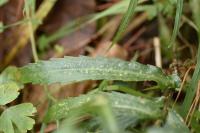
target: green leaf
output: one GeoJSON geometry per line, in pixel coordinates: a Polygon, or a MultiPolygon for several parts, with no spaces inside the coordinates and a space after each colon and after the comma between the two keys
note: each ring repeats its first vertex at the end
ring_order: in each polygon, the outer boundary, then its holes
{"type": "Polygon", "coordinates": [[[19,80],[20,74],[18,68],[14,67],[10,67],[6,68],[1,74],[0,77],[0,83],[4,83],[12,81],[18,83],[19,86],[22,85],[20,81],[19,80]]]}
{"type": "Polygon", "coordinates": [[[3,22],[0,21],[0,32],[1,34],[4,30],[4,26],[3,22]]]}
{"type": "Polygon", "coordinates": [[[113,109],[113,112],[116,117],[120,129],[125,129],[129,127],[135,127],[138,122],[141,121],[146,120],[150,120],[162,117],[162,112],[161,108],[163,107],[163,100],[162,96],[161,98],[151,100],[149,99],[138,97],[127,94],[125,94],[113,92],[114,93],[105,93],[106,97],[107,97],[110,104],[113,109]]]}
{"type": "Polygon", "coordinates": [[[129,6],[128,9],[122,19],[121,23],[117,32],[116,35],[115,35],[111,45],[110,46],[108,50],[121,39],[123,34],[128,26],[128,25],[132,18],[135,12],[135,9],[138,3],[138,0],[130,0],[129,6]]]}
{"type": "Polygon", "coordinates": [[[8,2],[8,0],[0,0],[0,6],[2,6],[8,2]]]}
{"type": "Polygon", "coordinates": [[[25,1],[24,6],[23,12],[27,14],[32,13],[36,12],[35,11],[35,0],[27,0],[29,1],[25,1]]]}
{"type": "Polygon", "coordinates": [[[157,5],[158,12],[162,13],[162,15],[166,15],[167,17],[171,16],[170,17],[174,16],[174,8],[177,4],[177,0],[167,0],[165,1],[155,0],[155,4],[157,5]]]}
{"type": "Polygon", "coordinates": [[[70,112],[73,112],[69,115],[68,115],[67,119],[64,120],[61,125],[58,129],[58,131],[62,131],[65,129],[65,132],[74,132],[69,130],[75,129],[79,129],[79,131],[84,132],[92,131],[91,130],[91,128],[94,127],[92,130],[99,130],[101,124],[101,130],[104,130],[101,132],[116,133],[122,133],[119,131],[121,131],[118,127],[116,120],[112,112],[112,110],[109,104],[108,103],[108,99],[102,95],[95,95],[97,96],[92,98],[92,102],[90,101],[86,102],[83,106],[81,106],[75,110],[75,109],[70,110],[70,112]],[[94,115],[95,113],[95,116],[98,116],[98,121],[92,121],[92,123],[88,123],[88,121],[84,124],[83,125],[84,121],[81,123],[76,121],[81,117],[85,117],[82,115],[86,115],[87,116],[89,112],[94,115]],[[96,125],[96,127],[95,127],[91,125],[96,125]],[[78,125],[76,124],[79,123],[78,125]],[[64,126],[64,129],[63,128],[64,126]]]}
{"type": "Polygon", "coordinates": [[[21,88],[24,86],[19,82],[18,77],[20,76],[18,72],[18,69],[14,67],[10,67],[6,69],[0,76],[0,105],[4,105],[8,103],[9,103],[14,100],[18,97],[20,88],[21,88]]]}
{"type": "Polygon", "coordinates": [[[5,133],[15,133],[15,130],[17,130],[21,133],[24,133],[28,131],[26,130],[31,130],[36,121],[29,117],[34,115],[32,114],[36,112],[36,110],[31,103],[25,103],[23,104],[17,105],[9,108],[7,109],[1,114],[0,119],[0,131],[4,132],[5,133]]]}
{"type": "Polygon", "coordinates": [[[89,20],[89,23],[94,22],[99,19],[107,16],[114,15],[118,14],[125,13],[127,9],[130,2],[130,0],[124,0],[120,2],[119,2],[116,4],[115,4],[109,8],[101,12],[97,13],[92,16],[91,20],[89,20]]]}
{"type": "Polygon", "coordinates": [[[158,127],[150,128],[148,131],[148,133],[190,133],[190,132],[188,128],[184,123],[183,119],[174,111],[170,110],[167,118],[166,122],[163,127],[157,128],[158,127]]]}
{"type": "Polygon", "coordinates": [[[177,35],[179,30],[181,18],[183,7],[184,0],[177,0],[177,7],[175,19],[175,22],[173,31],[170,43],[170,48],[172,46],[175,41],[177,35]]]}
{"type": "Polygon", "coordinates": [[[135,12],[146,12],[148,16],[149,19],[152,19],[157,16],[158,12],[157,10],[158,10],[155,4],[151,4],[153,5],[138,5],[135,10],[135,12]]]}
{"type": "Polygon", "coordinates": [[[63,100],[55,104],[49,109],[45,119],[46,122],[48,122],[60,119],[71,116],[69,115],[75,112],[73,111],[85,112],[83,111],[87,112],[87,110],[82,110],[85,105],[89,104],[94,107],[99,102],[94,102],[96,97],[101,96],[108,100],[109,104],[112,108],[112,110],[114,113],[119,119],[122,118],[124,119],[124,117],[128,118],[129,117],[134,118],[135,121],[140,119],[152,119],[161,117],[162,113],[161,107],[163,106],[162,100],[160,99],[154,100],[150,100],[138,97],[133,96],[131,95],[114,92],[110,93],[102,92],[94,92],[96,93],[91,93],[77,97],[73,98],[69,98],[65,100],[63,100]]]}
{"type": "Polygon", "coordinates": [[[175,75],[168,76],[164,74],[160,68],[150,65],[144,65],[137,62],[129,62],[118,59],[112,58],[99,57],[95,58],[82,56],[80,57],[69,57],[54,59],[49,60],[51,61],[40,61],[36,63],[30,64],[26,66],[19,69],[21,76],[20,81],[24,83],[45,84],[59,83],[63,83],[67,84],[87,80],[100,80],[104,79],[109,80],[136,81],[154,81],[158,83],[158,85],[161,89],[174,88],[178,87],[180,82],[179,78],[175,75]]]}
{"type": "Polygon", "coordinates": [[[200,8],[199,9],[200,5],[199,6],[200,2],[200,1],[196,0],[191,0],[190,2],[191,6],[190,6],[192,10],[193,14],[193,17],[194,21],[198,28],[198,32],[200,35],[200,18],[199,14],[200,8]]]}
{"type": "Polygon", "coordinates": [[[198,0],[193,0],[189,1],[191,2],[191,8],[193,12],[193,18],[198,28],[198,38],[199,40],[198,44],[197,61],[194,73],[193,74],[191,81],[189,85],[189,89],[187,89],[185,98],[182,106],[181,111],[182,116],[186,117],[187,114],[192,104],[192,102],[197,92],[199,82],[200,78],[200,14],[199,16],[200,8],[200,1],[198,0]]]}
{"type": "Polygon", "coordinates": [[[10,83],[0,84],[0,105],[4,105],[8,103],[9,103],[14,100],[18,97],[19,93],[18,90],[19,92],[19,86],[14,82],[8,82],[10,83]]]}
{"type": "Polygon", "coordinates": [[[166,58],[170,60],[174,59],[173,58],[173,47],[169,47],[171,48],[167,47],[169,46],[170,39],[171,37],[171,33],[169,28],[168,27],[166,21],[165,23],[165,18],[161,15],[158,17],[159,21],[159,35],[161,42],[162,46],[161,44],[162,53],[164,56],[166,58]]]}
{"type": "Polygon", "coordinates": [[[191,121],[190,127],[191,125],[191,130],[193,130],[193,132],[198,133],[200,131],[199,118],[197,118],[193,117],[191,121]]]}

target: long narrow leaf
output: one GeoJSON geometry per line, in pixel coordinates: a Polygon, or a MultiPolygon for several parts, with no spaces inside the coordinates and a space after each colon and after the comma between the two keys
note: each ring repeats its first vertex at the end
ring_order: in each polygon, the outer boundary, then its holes
{"type": "Polygon", "coordinates": [[[104,80],[102,79],[111,80],[134,81],[155,81],[161,89],[174,88],[178,87],[179,83],[179,79],[176,75],[169,76],[165,75],[160,68],[150,65],[144,65],[137,62],[129,62],[118,59],[112,58],[99,57],[95,58],[83,56],[79,57],[67,57],[63,58],[53,59],[49,61],[40,61],[36,63],[30,64],[26,66],[19,69],[21,76],[20,80],[24,83],[44,84],[61,83],[67,84],[72,83],[78,82],[86,80],[104,80]]]}
{"type": "MultiPolygon", "coordinates": [[[[199,46],[197,56],[197,64],[193,75],[192,80],[190,84],[188,89],[187,90],[186,96],[183,103],[181,111],[181,114],[184,116],[186,116],[188,112],[194,98],[196,91],[198,87],[198,83],[200,79],[200,40],[199,41],[199,46]]],[[[199,31],[198,35],[199,39],[200,39],[200,14],[199,16],[200,8],[200,1],[198,0],[192,0],[191,2],[191,6],[193,10],[193,17],[195,21],[195,23],[197,26],[199,31]]]]}
{"type": "MultiPolygon", "coordinates": [[[[176,11],[175,22],[173,31],[170,43],[169,47],[170,45],[170,48],[173,44],[174,43],[175,43],[175,40],[177,36],[179,30],[181,18],[183,7],[184,0],[177,0],[177,7],[176,11]]],[[[174,45],[175,48],[175,44],[174,45]]]]}
{"type": "MultiPolygon", "coordinates": [[[[150,100],[125,94],[114,92],[110,93],[106,92],[95,92],[97,93],[92,93],[73,98],[69,98],[65,100],[63,100],[53,105],[49,110],[45,118],[45,122],[49,122],[57,120],[64,118],[70,118],[74,113],[75,112],[82,112],[83,116],[85,114],[90,114],[96,117],[96,113],[103,108],[105,107],[103,106],[97,108],[97,105],[105,100],[108,101],[109,105],[112,109],[112,111],[121,129],[121,128],[125,129],[130,126],[134,126],[138,121],[143,120],[154,119],[159,118],[162,116],[162,112],[161,108],[163,107],[163,102],[162,98],[160,99],[150,100]],[[104,99],[94,100],[99,97],[103,98],[104,99]]],[[[103,117],[101,112],[98,116],[103,117]]],[[[109,116],[106,117],[109,118],[109,116]]],[[[107,123],[106,120],[105,123],[107,123]]]]}
{"type": "Polygon", "coordinates": [[[135,12],[135,9],[138,3],[138,0],[130,0],[129,6],[127,11],[122,19],[120,26],[113,40],[111,45],[109,46],[108,50],[116,43],[121,39],[121,37],[128,26],[128,25],[132,18],[135,12]]]}

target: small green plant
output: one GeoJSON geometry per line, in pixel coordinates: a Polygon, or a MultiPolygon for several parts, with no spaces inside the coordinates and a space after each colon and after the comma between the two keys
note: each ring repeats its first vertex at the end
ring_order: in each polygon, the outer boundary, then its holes
{"type": "Polygon", "coordinates": [[[23,84],[22,84],[18,81],[15,79],[18,75],[17,70],[18,69],[10,67],[12,68],[9,68],[2,73],[0,77],[0,104],[1,110],[0,123],[0,131],[4,132],[5,133],[14,133],[17,131],[22,133],[32,129],[35,122],[30,116],[34,116],[32,115],[36,112],[36,108],[30,103],[24,103],[7,108],[5,105],[11,102],[16,99],[19,95],[19,92],[18,92],[22,87],[23,89],[23,84]]]}
{"type": "MultiPolygon", "coordinates": [[[[163,73],[161,69],[150,65],[143,65],[137,62],[128,62],[116,59],[101,57],[94,58],[90,57],[66,57],[62,59],[53,59],[49,61],[41,61],[19,68],[12,67],[6,69],[4,73],[1,74],[2,80],[1,88],[2,92],[1,99],[2,106],[10,102],[18,96],[20,87],[27,83],[40,84],[46,84],[59,83],[66,84],[78,82],[86,80],[110,80],[133,81],[153,81],[157,82],[156,88],[163,90],[164,89],[174,89],[179,87],[180,81],[177,75],[172,75],[168,76],[163,73]]],[[[90,128],[88,130],[105,130],[108,132],[124,132],[127,128],[145,120],[151,120],[164,117],[161,108],[163,108],[163,98],[155,98],[147,99],[134,96],[129,94],[125,94],[114,92],[105,92],[102,90],[109,90],[110,86],[107,86],[98,88],[87,94],[76,98],[72,98],[56,103],[49,109],[43,122],[50,122],[54,120],[59,120],[68,117],[73,120],[75,116],[79,117],[87,115],[93,115],[100,118],[94,118],[97,125],[94,129],[90,128]],[[128,121],[124,126],[122,121],[128,121]],[[105,125],[101,121],[108,122],[105,125]],[[119,129],[119,123],[122,127],[119,129]],[[103,129],[100,126],[103,125],[103,129]]],[[[18,109],[22,111],[35,113],[35,109],[29,103],[28,105],[24,104],[24,106],[17,105],[18,109]]],[[[12,107],[7,109],[2,113],[2,117],[9,117],[9,115],[4,115],[7,111],[13,113],[17,113],[12,107]]],[[[9,132],[7,126],[0,128],[3,131],[9,132]]],[[[85,126],[92,126],[90,122],[89,125],[86,124],[85,126]]],[[[32,114],[23,114],[29,116],[32,114]]],[[[27,130],[30,129],[27,124],[27,130]]]]}

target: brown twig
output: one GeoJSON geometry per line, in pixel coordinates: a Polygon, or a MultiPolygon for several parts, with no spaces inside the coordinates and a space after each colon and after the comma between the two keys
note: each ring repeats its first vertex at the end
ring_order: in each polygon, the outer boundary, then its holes
{"type": "Polygon", "coordinates": [[[182,82],[181,85],[180,89],[177,96],[175,100],[172,108],[174,107],[177,101],[180,96],[181,92],[183,89],[183,87],[186,81],[186,79],[190,71],[196,67],[194,66],[190,66],[192,67],[189,67],[185,74],[182,82]]]}
{"type": "Polygon", "coordinates": [[[199,102],[200,96],[200,81],[199,79],[198,86],[196,93],[195,99],[194,99],[192,104],[186,117],[185,122],[187,125],[188,126],[190,126],[194,112],[199,102]]]}

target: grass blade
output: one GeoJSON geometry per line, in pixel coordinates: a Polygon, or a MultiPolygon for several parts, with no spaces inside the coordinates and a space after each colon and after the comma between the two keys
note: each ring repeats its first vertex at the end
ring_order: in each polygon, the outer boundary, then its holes
{"type": "Polygon", "coordinates": [[[128,25],[132,18],[135,12],[135,9],[138,3],[138,0],[131,0],[129,4],[128,10],[127,11],[122,19],[120,26],[113,40],[111,45],[109,47],[107,51],[109,51],[112,46],[118,42],[121,38],[123,34],[128,26],[128,25]]]}
{"type": "Polygon", "coordinates": [[[181,17],[183,9],[183,6],[184,0],[177,0],[177,6],[175,19],[175,23],[171,39],[169,47],[170,47],[174,46],[173,47],[174,52],[176,48],[176,45],[174,44],[179,30],[180,26],[181,17]]]}
{"type": "Polygon", "coordinates": [[[198,28],[199,47],[198,49],[197,58],[197,62],[195,70],[193,75],[192,80],[187,90],[185,99],[184,100],[181,110],[181,115],[185,117],[187,114],[194,98],[197,88],[199,80],[200,80],[200,14],[199,16],[200,8],[200,1],[198,0],[192,0],[191,3],[191,7],[193,10],[193,17],[196,24],[198,28]]]}

